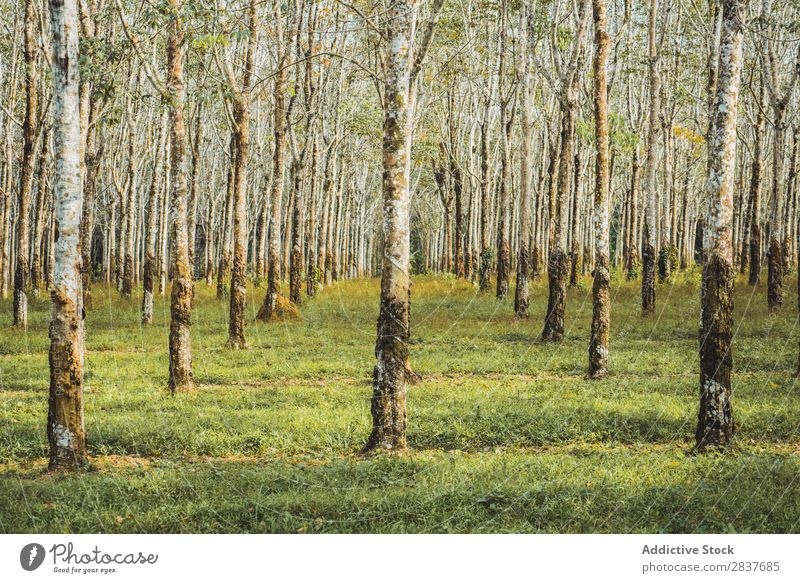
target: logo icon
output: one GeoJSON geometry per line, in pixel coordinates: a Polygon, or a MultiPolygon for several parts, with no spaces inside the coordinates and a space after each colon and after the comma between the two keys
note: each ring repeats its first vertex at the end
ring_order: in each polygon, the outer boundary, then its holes
{"type": "Polygon", "coordinates": [[[37,543],[30,543],[23,547],[20,553],[20,563],[23,569],[27,571],[33,571],[40,567],[45,558],[45,550],[43,546],[37,543]]]}

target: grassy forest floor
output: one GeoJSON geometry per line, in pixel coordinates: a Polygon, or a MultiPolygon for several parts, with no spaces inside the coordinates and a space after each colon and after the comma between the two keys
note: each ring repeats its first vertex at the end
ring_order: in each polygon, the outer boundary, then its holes
{"type": "Polygon", "coordinates": [[[787,282],[783,313],[768,315],[763,284],[755,290],[739,280],[735,297],[734,413],[738,428],[735,449],[725,454],[690,456],[698,399],[699,272],[693,271],[657,287],[657,316],[640,318],[639,283],[615,278],[612,309],[611,376],[602,382],[584,379],[591,301],[589,279],[568,294],[566,339],[560,346],[538,342],[546,301],[546,279],[533,282],[530,321],[514,322],[512,297],[500,302],[453,278],[415,277],[412,304],[412,367],[423,379],[409,390],[408,456],[362,458],[357,455],[370,430],[369,400],[379,281],[338,282],[304,303],[302,322],[265,324],[252,322],[265,290],[249,289],[247,334],[250,350],[226,351],[228,303],[215,300],[214,290],[198,282],[192,335],[197,392],[170,397],[166,389],[168,302],[158,297],[154,327],[139,325],[139,296],[126,300],[105,287],[94,287],[94,307],[87,316],[86,424],[94,471],[77,477],[46,474],[49,298],[32,299],[28,332],[10,330],[10,300],[0,304],[0,532],[797,532],[800,528],[800,385],[794,376],[798,347],[796,279],[787,282]]]}

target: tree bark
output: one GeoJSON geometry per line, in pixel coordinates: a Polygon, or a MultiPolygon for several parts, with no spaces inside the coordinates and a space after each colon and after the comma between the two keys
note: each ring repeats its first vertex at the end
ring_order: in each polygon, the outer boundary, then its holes
{"type": "Polygon", "coordinates": [[[595,131],[597,150],[595,180],[594,208],[595,246],[595,264],[592,294],[593,300],[593,310],[589,349],[589,378],[604,378],[608,373],[608,345],[610,329],[610,286],[608,193],[609,189],[609,138],[606,65],[610,49],[610,41],[608,33],[605,0],[593,0],[593,9],[596,47],[594,63],[594,74],[593,87],[595,111],[595,131]]]}
{"type": "Polygon", "coordinates": [[[761,246],[761,205],[762,161],[766,122],[767,94],[766,84],[762,78],[760,89],[760,94],[756,125],[754,132],[754,146],[749,195],[748,213],[749,219],[744,222],[747,230],[743,240],[741,270],[743,274],[749,266],[749,285],[759,284],[762,265],[761,246]]]}
{"type": "MultiPolygon", "coordinates": [[[[281,57],[278,64],[278,71],[275,77],[274,90],[274,146],[272,170],[273,174],[270,196],[270,217],[267,278],[267,291],[264,302],[257,315],[257,319],[266,321],[271,320],[275,311],[280,290],[281,211],[282,204],[284,175],[284,164],[286,144],[286,108],[285,97],[287,78],[287,69],[285,65],[288,55],[288,50],[281,48],[281,57]]],[[[278,22],[278,42],[283,43],[283,31],[281,25],[280,7],[276,6],[276,22],[278,22]]]]}
{"type": "Polygon", "coordinates": [[[36,28],[38,24],[33,0],[25,0],[24,47],[26,100],[23,124],[23,153],[19,176],[19,182],[16,253],[16,264],[14,279],[13,325],[27,329],[28,316],[27,312],[29,283],[29,237],[30,225],[29,218],[36,145],[36,126],[38,122],[38,102],[37,85],[38,79],[36,58],[37,54],[36,28]]]}
{"type": "Polygon", "coordinates": [[[161,117],[159,136],[153,165],[153,169],[148,197],[148,218],[146,226],[146,240],[141,315],[142,325],[152,325],[154,298],[153,300],[154,283],[158,273],[156,258],[156,249],[159,211],[158,207],[159,193],[162,177],[167,125],[166,111],[161,117]]]}
{"type": "Polygon", "coordinates": [[[526,32],[526,46],[523,52],[524,57],[522,87],[523,96],[522,119],[522,141],[520,157],[520,209],[518,243],[518,255],[515,294],[515,314],[518,319],[528,318],[528,302],[529,298],[528,281],[530,269],[531,213],[531,179],[529,173],[532,135],[530,118],[531,102],[531,92],[530,88],[531,74],[531,65],[530,58],[533,52],[534,18],[533,7],[526,10],[521,10],[521,26],[526,32]]]}
{"type": "Polygon", "coordinates": [[[408,356],[410,276],[409,235],[409,191],[407,169],[411,128],[409,113],[410,91],[411,34],[416,13],[415,4],[407,0],[398,0],[387,9],[388,25],[385,30],[388,47],[385,69],[386,73],[383,137],[383,251],[380,306],[375,352],[377,361],[373,374],[373,392],[371,408],[373,427],[364,449],[368,451],[379,449],[391,451],[402,451],[406,449],[406,381],[408,356]]]}
{"type": "Polygon", "coordinates": [[[50,368],[50,386],[47,431],[49,446],[49,469],[54,470],[77,470],[88,466],[83,413],[83,353],[84,333],[82,313],[80,227],[82,212],[80,149],[81,136],[79,111],[78,44],[78,16],[76,0],[50,0],[52,51],[55,174],[54,185],[55,214],[58,224],[53,288],[51,292],[52,316],[49,330],[50,342],[49,358],[50,368]]]}
{"type": "Polygon", "coordinates": [[[172,241],[170,262],[173,280],[171,293],[169,346],[170,362],[169,388],[173,394],[180,391],[189,391],[194,388],[190,331],[192,303],[193,283],[189,262],[187,222],[187,180],[185,146],[185,125],[184,118],[185,98],[184,75],[185,39],[181,14],[183,0],[168,0],[172,15],[167,47],[168,65],[167,90],[169,94],[171,146],[170,184],[172,191],[170,202],[170,219],[172,231],[172,241]]]}
{"type": "MultiPolygon", "coordinates": [[[[255,0],[251,0],[248,5],[247,16],[250,35],[246,49],[244,69],[241,89],[230,87],[234,92],[233,102],[236,150],[233,185],[234,222],[233,243],[233,263],[231,273],[229,322],[229,333],[226,347],[234,349],[247,349],[245,334],[246,279],[247,257],[247,235],[246,177],[249,151],[249,132],[251,100],[250,96],[255,55],[258,39],[258,24],[255,0]]],[[[231,73],[230,78],[232,84],[235,80],[231,73]]]]}
{"type": "Polygon", "coordinates": [[[508,294],[511,265],[510,236],[511,210],[510,194],[512,189],[511,178],[510,142],[511,136],[511,121],[508,114],[510,95],[505,95],[505,57],[507,38],[507,27],[508,9],[506,0],[502,0],[500,4],[500,48],[498,72],[498,96],[500,103],[500,147],[501,167],[500,182],[498,186],[498,216],[496,297],[503,300],[508,294]]]}
{"type": "Polygon", "coordinates": [[[657,222],[657,204],[658,197],[656,180],[658,135],[661,124],[659,118],[661,106],[660,101],[661,81],[656,36],[658,0],[650,0],[650,8],[648,24],[648,50],[650,86],[649,91],[649,132],[646,165],[645,212],[644,235],[642,258],[642,315],[649,315],[655,313],[656,230],[657,222]]]}
{"type": "Polygon", "coordinates": [[[564,332],[565,300],[568,271],[568,252],[567,245],[570,184],[573,176],[572,171],[577,111],[577,102],[579,79],[582,66],[590,4],[589,0],[580,0],[578,7],[578,16],[579,22],[573,49],[572,60],[562,82],[562,87],[559,101],[562,115],[561,126],[561,143],[557,173],[556,218],[552,245],[550,249],[548,265],[548,306],[541,337],[543,341],[561,342],[564,332]]]}
{"type": "Polygon", "coordinates": [[[707,189],[707,205],[703,239],[705,263],[703,269],[701,292],[700,370],[700,403],[696,436],[696,447],[698,451],[727,446],[733,438],[734,426],[731,402],[732,337],[734,276],[732,230],[733,222],[733,196],[736,155],[736,134],[737,112],[742,61],[742,21],[745,9],[742,0],[723,0],[723,19],[719,58],[720,70],[709,142],[709,159],[707,189]]]}

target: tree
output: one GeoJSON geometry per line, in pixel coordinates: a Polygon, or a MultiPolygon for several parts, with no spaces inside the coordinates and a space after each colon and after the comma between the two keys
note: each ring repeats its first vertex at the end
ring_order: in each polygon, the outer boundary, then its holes
{"type": "Polygon", "coordinates": [[[656,231],[657,221],[657,205],[658,197],[656,180],[658,136],[660,128],[660,117],[661,104],[660,100],[661,82],[659,67],[659,55],[657,46],[656,33],[658,6],[658,0],[651,0],[648,21],[649,102],[648,118],[649,122],[644,200],[645,205],[644,234],[642,257],[642,312],[645,316],[655,312],[656,231]]]}
{"type": "Polygon", "coordinates": [[[170,106],[170,131],[171,135],[170,168],[170,182],[172,190],[170,201],[170,216],[172,245],[171,249],[170,266],[173,279],[170,302],[170,323],[169,344],[170,366],[169,387],[172,393],[194,389],[190,330],[191,322],[193,279],[189,261],[187,220],[187,182],[185,144],[186,140],[184,115],[185,101],[184,75],[185,39],[181,15],[182,0],[168,0],[172,15],[170,24],[167,48],[167,78],[166,89],[170,106]]]}
{"type": "Polygon", "coordinates": [[[547,312],[541,337],[545,341],[559,342],[563,339],[564,325],[566,286],[568,267],[567,237],[568,233],[568,199],[573,172],[579,78],[582,67],[590,5],[589,0],[580,0],[577,9],[578,26],[569,65],[563,68],[559,98],[559,103],[561,114],[561,135],[557,174],[555,218],[551,213],[551,221],[555,219],[555,226],[548,264],[548,280],[549,288],[547,312]]]}
{"type": "Polygon", "coordinates": [[[723,447],[729,444],[734,435],[734,426],[731,402],[731,388],[734,274],[732,233],[733,227],[733,197],[736,156],[736,132],[739,89],[742,65],[742,30],[745,7],[743,0],[722,0],[723,19],[719,58],[719,78],[709,140],[709,161],[706,194],[706,209],[703,238],[704,258],[701,291],[700,365],[700,403],[696,436],[696,448],[701,451],[713,447],[723,447]]]}
{"type": "Polygon", "coordinates": [[[156,251],[158,223],[158,195],[161,184],[163,169],[164,152],[167,132],[166,115],[162,114],[159,134],[148,196],[148,216],[146,228],[146,242],[141,315],[143,325],[152,325],[153,313],[153,299],[154,283],[157,276],[156,251]]]}
{"type": "Polygon", "coordinates": [[[532,105],[530,84],[531,80],[531,55],[533,51],[534,10],[530,7],[525,15],[526,10],[521,10],[522,27],[526,32],[526,48],[522,52],[524,61],[523,68],[522,90],[523,96],[522,119],[522,143],[520,159],[520,206],[518,254],[515,294],[515,314],[517,318],[528,318],[528,277],[530,270],[531,211],[530,161],[532,136],[530,116],[532,105]]]}
{"type": "Polygon", "coordinates": [[[610,48],[605,5],[605,0],[593,0],[593,9],[596,47],[594,63],[594,76],[593,87],[596,143],[597,147],[594,202],[595,254],[594,280],[592,289],[593,305],[593,313],[589,346],[589,377],[594,378],[602,378],[608,374],[608,346],[610,323],[610,283],[608,195],[609,185],[609,139],[606,65],[610,48]]]}
{"type": "Polygon", "coordinates": [[[278,48],[278,68],[275,75],[273,95],[274,99],[274,145],[272,167],[272,176],[270,192],[270,221],[267,260],[267,292],[262,306],[257,315],[258,320],[270,321],[275,315],[280,293],[280,250],[281,234],[280,230],[283,190],[286,143],[286,107],[285,96],[287,80],[287,64],[289,53],[288,43],[285,44],[280,4],[276,4],[276,36],[278,48]]]}
{"type": "Polygon", "coordinates": [[[767,298],[769,310],[774,312],[781,308],[782,302],[784,266],[783,249],[783,238],[785,226],[782,221],[784,180],[783,172],[785,152],[786,112],[800,73],[800,47],[797,51],[797,59],[786,86],[782,91],[779,79],[779,66],[773,44],[773,27],[768,27],[766,23],[772,6],[771,0],[764,0],[762,18],[762,48],[763,80],[768,90],[770,105],[773,112],[773,126],[774,130],[772,167],[772,194],[770,210],[768,251],[768,283],[767,298]]]}
{"type": "MultiPolygon", "coordinates": [[[[169,211],[170,237],[172,241],[169,260],[172,283],[170,299],[169,362],[169,379],[168,384],[171,394],[194,390],[190,328],[191,324],[193,286],[192,270],[189,261],[187,224],[188,184],[186,154],[184,62],[185,58],[185,36],[182,13],[183,7],[182,0],[168,0],[169,20],[166,51],[167,55],[166,84],[160,80],[143,55],[138,41],[128,26],[120,0],[115,0],[123,29],[143,67],[147,77],[169,109],[170,153],[170,183],[171,191],[169,211]]],[[[130,169],[132,183],[134,172],[130,169]]],[[[127,236],[132,237],[131,227],[127,236]]]]}
{"type": "Polygon", "coordinates": [[[501,166],[498,190],[497,266],[496,296],[499,300],[505,298],[508,292],[511,264],[510,238],[511,206],[510,194],[511,188],[511,171],[510,148],[511,121],[509,113],[509,107],[512,95],[512,89],[506,90],[504,81],[505,75],[505,57],[507,41],[508,15],[507,0],[502,0],[500,4],[499,32],[500,38],[500,49],[498,61],[498,94],[500,114],[500,158],[501,166]]]}
{"type": "Polygon", "coordinates": [[[258,39],[258,24],[255,0],[250,0],[247,10],[247,22],[249,37],[245,52],[242,82],[238,84],[229,59],[225,59],[225,71],[232,96],[234,132],[232,138],[236,143],[233,173],[234,228],[233,239],[233,264],[231,272],[228,348],[239,349],[248,348],[244,333],[245,325],[244,315],[246,300],[246,250],[248,230],[247,225],[246,190],[245,186],[250,140],[249,136],[251,89],[255,55],[258,39]]]}
{"type": "Polygon", "coordinates": [[[375,351],[377,361],[373,374],[372,418],[374,427],[365,446],[365,450],[383,449],[397,452],[406,449],[406,363],[408,359],[410,274],[409,237],[409,195],[406,168],[409,154],[408,139],[411,129],[409,116],[411,37],[416,10],[414,4],[406,0],[398,0],[387,9],[388,24],[385,31],[388,46],[385,66],[386,76],[384,101],[383,144],[383,225],[384,247],[382,265],[380,310],[375,351]]]}
{"type": "Polygon", "coordinates": [[[434,0],[429,19],[416,50],[412,50],[412,35],[415,28],[418,4],[413,0],[398,0],[387,9],[384,32],[387,48],[384,66],[385,86],[383,97],[382,191],[383,197],[383,247],[380,304],[375,351],[377,361],[373,371],[373,391],[371,403],[372,430],[364,448],[365,452],[379,449],[398,452],[406,449],[406,383],[411,374],[408,349],[411,283],[410,261],[409,196],[410,161],[412,121],[416,100],[416,81],[431,41],[443,0],[434,0]]]}
{"type": "Polygon", "coordinates": [[[25,0],[24,48],[26,104],[23,125],[23,150],[22,163],[19,175],[19,202],[17,229],[16,267],[14,274],[13,326],[27,328],[27,296],[29,285],[29,233],[30,229],[29,212],[35,160],[38,116],[37,71],[37,46],[35,28],[38,23],[34,7],[34,0],[25,0]]]}
{"type": "Polygon", "coordinates": [[[56,246],[53,287],[51,291],[52,315],[49,332],[50,391],[47,430],[50,448],[49,465],[50,470],[73,470],[87,467],[87,456],[83,414],[83,363],[84,333],[82,312],[80,230],[82,207],[80,152],[81,133],[79,112],[78,35],[78,14],[76,0],[50,0],[52,57],[55,177],[54,182],[55,215],[58,222],[58,238],[56,246]]]}

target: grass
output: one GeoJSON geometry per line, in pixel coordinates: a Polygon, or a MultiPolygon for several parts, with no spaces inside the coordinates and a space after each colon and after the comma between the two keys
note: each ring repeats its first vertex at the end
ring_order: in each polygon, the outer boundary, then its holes
{"type": "Polygon", "coordinates": [[[610,378],[599,382],[584,379],[591,304],[588,280],[568,293],[566,341],[558,345],[538,343],[546,300],[546,280],[533,282],[530,320],[515,322],[511,298],[501,302],[454,278],[415,277],[412,304],[412,365],[423,381],[409,389],[409,455],[363,459],[357,455],[370,430],[369,399],[379,281],[336,282],[302,305],[302,322],[260,324],[253,321],[265,291],[249,289],[248,351],[225,351],[227,302],[216,301],[213,290],[198,282],[193,330],[194,368],[198,391],[173,397],[166,392],[168,303],[157,297],[155,325],[144,329],[139,323],[139,297],[127,300],[105,287],[94,287],[94,306],[86,318],[86,424],[94,471],[80,476],[46,474],[47,361],[48,298],[32,299],[28,331],[10,330],[10,301],[0,301],[5,320],[0,331],[0,532],[797,532],[800,525],[800,394],[794,375],[798,346],[795,286],[788,285],[781,314],[767,314],[764,289],[737,284],[734,393],[737,446],[725,454],[690,456],[698,399],[699,274],[691,271],[657,288],[657,316],[640,317],[638,283],[614,280],[610,378]]]}

